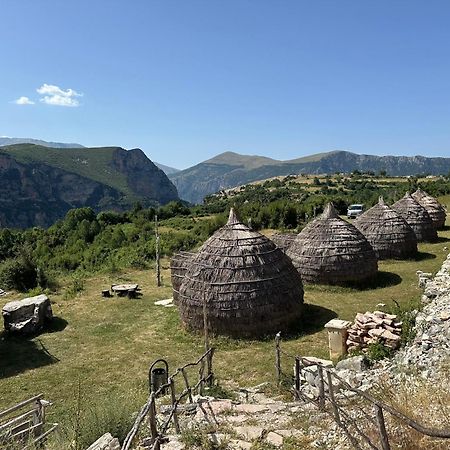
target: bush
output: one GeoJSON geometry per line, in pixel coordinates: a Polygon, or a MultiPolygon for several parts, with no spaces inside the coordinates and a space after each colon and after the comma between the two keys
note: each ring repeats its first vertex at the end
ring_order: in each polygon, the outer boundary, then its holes
{"type": "Polygon", "coordinates": [[[47,282],[45,273],[35,265],[32,261],[22,257],[9,259],[0,265],[0,286],[4,289],[13,289],[24,292],[37,287],[37,286],[46,287],[47,282]]]}

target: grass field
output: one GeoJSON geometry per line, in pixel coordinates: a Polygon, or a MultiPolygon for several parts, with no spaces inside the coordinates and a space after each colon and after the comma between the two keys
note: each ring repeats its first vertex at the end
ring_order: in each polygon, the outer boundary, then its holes
{"type": "MultiPolygon", "coordinates": [[[[130,271],[112,275],[101,275],[85,280],[84,290],[75,298],[67,298],[66,292],[72,281],[67,278],[59,291],[51,295],[55,320],[52,330],[32,339],[24,340],[0,337],[0,409],[40,392],[53,403],[48,420],[65,423],[76,405],[79,386],[88,402],[96,404],[112,398],[137,398],[137,405],[145,399],[148,387],[147,379],[149,364],[158,357],[168,358],[171,370],[203,353],[202,336],[191,335],[181,328],[176,308],[155,307],[154,301],[171,297],[170,274],[168,268],[168,261],[164,261],[163,287],[156,287],[154,271],[130,271]],[[114,283],[127,280],[139,283],[144,294],[139,300],[101,298],[100,291],[114,283]]],[[[305,314],[296,334],[286,338],[284,349],[297,354],[327,357],[327,337],[322,325],[334,317],[353,320],[356,313],[375,309],[379,302],[392,306],[394,300],[405,306],[416,301],[420,296],[415,271],[436,272],[449,252],[445,248],[450,246],[450,229],[440,232],[440,241],[433,244],[421,244],[419,260],[380,262],[379,267],[381,273],[376,286],[365,290],[331,287],[305,286],[305,314]]],[[[214,369],[217,377],[223,385],[249,386],[274,379],[273,337],[257,341],[243,341],[220,338],[212,339],[216,350],[214,369]]],[[[1,298],[3,304],[17,296],[1,298]]],[[[443,199],[448,205],[450,197],[443,199]]]]}

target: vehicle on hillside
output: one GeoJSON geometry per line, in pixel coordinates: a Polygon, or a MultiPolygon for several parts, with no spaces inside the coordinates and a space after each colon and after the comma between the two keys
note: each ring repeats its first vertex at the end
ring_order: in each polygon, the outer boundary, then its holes
{"type": "Polygon", "coordinates": [[[350,219],[355,218],[362,214],[364,211],[364,205],[362,204],[353,204],[349,206],[347,212],[347,217],[350,219]]]}

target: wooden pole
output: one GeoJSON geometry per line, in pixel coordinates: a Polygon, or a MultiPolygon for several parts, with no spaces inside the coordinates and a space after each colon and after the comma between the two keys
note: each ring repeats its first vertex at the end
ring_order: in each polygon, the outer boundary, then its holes
{"type": "Polygon", "coordinates": [[[192,390],[189,384],[189,381],[186,373],[184,368],[182,368],[181,371],[183,378],[185,382],[186,389],[188,393],[189,401],[191,403],[193,403],[192,390]]]}
{"type": "Polygon", "coordinates": [[[173,420],[176,433],[180,434],[180,429],[177,412],[177,405],[176,400],[175,385],[172,376],[169,380],[171,395],[172,406],[173,412],[173,420]]]}
{"type": "Polygon", "coordinates": [[[318,385],[319,391],[319,408],[322,412],[325,408],[325,396],[324,383],[323,372],[323,368],[319,363],[317,366],[318,370],[319,386],[318,385]]]}
{"type": "Polygon", "coordinates": [[[214,377],[213,368],[213,364],[212,364],[214,352],[214,348],[210,348],[210,352],[207,356],[207,383],[209,387],[213,386],[214,377]]]}
{"type": "Polygon", "coordinates": [[[378,428],[379,436],[381,444],[383,450],[391,450],[390,446],[387,432],[382,408],[378,405],[375,405],[374,408],[375,412],[376,420],[378,424],[378,428]]]}
{"type": "Polygon", "coordinates": [[[300,360],[297,356],[295,359],[295,399],[298,400],[299,400],[300,383],[300,360]]]}
{"type": "Polygon", "coordinates": [[[205,352],[208,352],[209,348],[210,348],[209,339],[208,325],[207,314],[207,302],[206,298],[204,298],[203,305],[203,318],[204,338],[204,344],[205,352]]]}
{"type": "Polygon", "coordinates": [[[326,371],[327,376],[328,390],[330,399],[333,409],[334,414],[334,418],[336,422],[340,427],[341,425],[341,421],[339,411],[339,409],[335,401],[334,392],[334,387],[333,387],[331,374],[329,370],[326,371]]]}
{"type": "Polygon", "coordinates": [[[202,359],[200,364],[199,375],[199,391],[200,395],[203,395],[204,393],[204,375],[205,363],[204,359],[202,359]]]}
{"type": "Polygon", "coordinates": [[[276,370],[277,382],[279,386],[281,383],[282,374],[281,369],[281,355],[280,348],[281,334],[280,332],[276,334],[275,339],[275,348],[276,366],[276,370]]]}
{"type": "Polygon", "coordinates": [[[151,395],[150,403],[149,416],[149,424],[150,428],[151,436],[154,442],[158,437],[157,425],[156,418],[156,414],[155,397],[153,392],[151,395]]]}
{"type": "Polygon", "coordinates": [[[160,238],[158,228],[158,217],[159,216],[155,215],[155,227],[156,247],[156,270],[157,286],[160,287],[161,285],[161,278],[160,257],[160,238]]]}

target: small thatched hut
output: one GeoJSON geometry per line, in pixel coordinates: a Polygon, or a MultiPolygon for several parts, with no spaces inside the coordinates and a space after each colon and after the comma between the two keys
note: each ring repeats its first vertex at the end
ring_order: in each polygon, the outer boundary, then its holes
{"type": "Polygon", "coordinates": [[[431,242],[437,240],[437,233],[432,220],[425,208],[424,208],[407,192],[404,197],[393,204],[391,208],[400,214],[408,223],[415,232],[418,242],[426,241],[431,242]]]}
{"type": "Polygon", "coordinates": [[[294,265],[300,273],[304,282],[324,284],[343,284],[362,281],[374,277],[378,270],[377,258],[375,252],[370,244],[360,231],[351,224],[340,218],[334,207],[330,202],[325,209],[323,214],[308,224],[298,235],[296,239],[287,251],[287,255],[291,257],[294,265]]]}
{"type": "Polygon", "coordinates": [[[171,274],[171,279],[173,294],[173,302],[178,305],[178,300],[179,290],[185,274],[188,268],[189,262],[194,254],[194,253],[184,251],[180,251],[172,256],[170,264],[171,274]]]}
{"type": "Polygon", "coordinates": [[[446,220],[446,211],[444,207],[433,197],[424,191],[419,188],[411,195],[420,205],[426,209],[431,218],[436,229],[438,230],[443,228],[445,224],[446,220]]]}
{"type": "Polygon", "coordinates": [[[215,334],[221,334],[237,337],[254,337],[285,330],[294,322],[298,320],[302,312],[303,290],[301,278],[289,259],[271,240],[241,223],[232,208],[227,224],[212,235],[191,259],[180,289],[179,298],[179,309],[182,320],[187,328],[201,330],[204,326],[204,307],[208,329],[215,334]]]}
{"type": "Polygon", "coordinates": [[[292,243],[296,238],[298,234],[292,233],[277,233],[273,235],[270,238],[277,246],[278,247],[285,252],[286,252],[292,243]]]}
{"type": "Polygon", "coordinates": [[[413,257],[417,252],[417,238],[413,230],[403,217],[384,203],[384,201],[381,196],[378,203],[354,220],[354,225],[365,236],[374,249],[379,259],[401,259],[413,257]]]}

